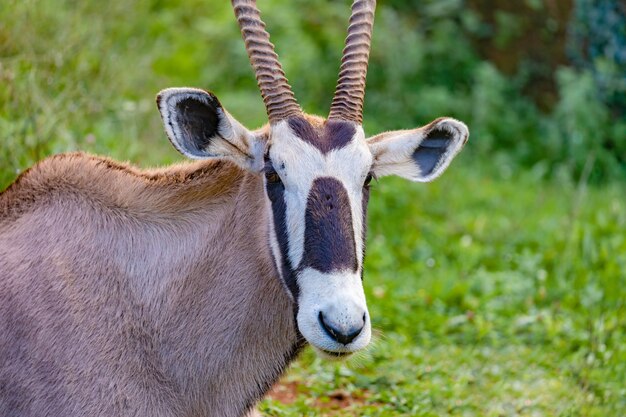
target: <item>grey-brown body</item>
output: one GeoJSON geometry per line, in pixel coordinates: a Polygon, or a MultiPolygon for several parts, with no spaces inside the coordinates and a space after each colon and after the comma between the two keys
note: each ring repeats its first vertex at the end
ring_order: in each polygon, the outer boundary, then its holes
{"type": "Polygon", "coordinates": [[[268,390],[307,341],[322,357],[342,358],[367,347],[372,333],[362,280],[369,181],[392,174],[417,182],[430,182],[442,173],[468,140],[468,128],[460,121],[442,117],[420,128],[383,133],[367,139],[362,126],[362,109],[375,0],[354,0],[336,92],[328,119],[305,114],[295,100],[254,0],[231,0],[271,123],[263,129],[251,132],[229,114],[214,94],[194,88],[172,88],[161,91],[156,100],[169,139],[177,151],[200,162],[144,172],[104,159],[77,153],[52,157],[31,168],[0,196],[0,416],[33,417],[58,416],[243,417],[268,390]]]}
{"type": "Polygon", "coordinates": [[[161,171],[141,172],[108,160],[76,153],[49,158],[32,168],[0,196],[0,416],[241,416],[267,391],[296,353],[298,338],[291,301],[278,278],[268,249],[267,210],[261,176],[249,173],[228,162],[203,162],[180,165],[161,171]]]}

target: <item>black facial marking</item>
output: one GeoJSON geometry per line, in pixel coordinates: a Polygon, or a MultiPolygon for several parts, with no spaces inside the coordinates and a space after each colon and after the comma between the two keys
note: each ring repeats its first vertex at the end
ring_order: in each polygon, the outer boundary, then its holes
{"type": "Polygon", "coordinates": [[[336,179],[328,177],[322,177],[315,180],[309,193],[305,215],[305,234],[304,255],[299,269],[310,267],[325,273],[337,270],[350,269],[356,273],[358,266],[355,245],[353,225],[350,202],[347,192],[341,183],[336,179]]]}
{"type": "Polygon", "coordinates": [[[220,106],[218,100],[213,100],[209,97],[208,104],[193,97],[189,97],[179,101],[176,105],[175,117],[182,136],[178,138],[183,148],[195,154],[203,154],[213,138],[217,135],[218,131],[219,119],[217,113],[220,106]]]}
{"type": "Polygon", "coordinates": [[[288,257],[288,235],[286,223],[286,204],[284,196],[285,189],[282,182],[270,183],[266,181],[266,191],[271,204],[275,229],[275,233],[278,243],[279,249],[281,256],[281,264],[276,263],[281,270],[282,277],[293,296],[294,300],[298,300],[299,290],[294,269],[288,257]]]}
{"type": "Polygon", "coordinates": [[[354,124],[345,121],[335,120],[326,121],[322,130],[317,129],[310,124],[306,119],[299,117],[292,117],[287,121],[290,127],[296,136],[314,146],[325,154],[335,149],[339,149],[347,145],[351,140],[356,132],[354,124]]]}
{"type": "MultiPolygon", "coordinates": [[[[363,264],[365,260],[366,247],[367,225],[367,210],[369,199],[370,194],[370,190],[369,186],[365,186],[363,190],[362,199],[362,255],[363,264]]],[[[363,272],[365,268],[361,268],[361,278],[363,281],[363,272]]]]}
{"type": "Polygon", "coordinates": [[[420,144],[414,153],[412,157],[418,166],[422,175],[429,175],[437,165],[448,148],[453,137],[451,133],[445,130],[435,128],[429,132],[424,140],[420,144]]]}

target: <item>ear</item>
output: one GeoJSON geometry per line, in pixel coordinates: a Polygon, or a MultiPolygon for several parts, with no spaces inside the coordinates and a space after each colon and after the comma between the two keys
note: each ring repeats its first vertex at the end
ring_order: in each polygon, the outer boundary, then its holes
{"type": "Polygon", "coordinates": [[[263,166],[264,141],[256,137],[226,112],[214,94],[199,89],[185,88],[169,88],[160,92],[157,97],[157,104],[169,139],[175,148],[184,155],[193,159],[226,158],[234,161],[243,168],[254,171],[260,171],[263,166]]]}
{"type": "Polygon", "coordinates": [[[367,141],[373,156],[372,172],[378,177],[389,175],[397,175],[410,180],[420,182],[429,182],[442,174],[467,141],[469,135],[468,128],[462,122],[449,118],[440,118],[421,128],[411,130],[387,132],[375,136],[367,141]]]}

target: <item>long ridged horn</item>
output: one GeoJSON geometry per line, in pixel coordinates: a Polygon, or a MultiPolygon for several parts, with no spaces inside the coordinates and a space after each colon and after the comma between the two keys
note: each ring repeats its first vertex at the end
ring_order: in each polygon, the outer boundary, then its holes
{"type": "Polygon", "coordinates": [[[328,119],[337,119],[351,121],[361,124],[362,120],[363,103],[365,91],[365,84],[370,48],[376,0],[355,0],[352,6],[352,10],[339,76],[328,119]]]}
{"type": "Polygon", "coordinates": [[[302,115],[302,111],[296,100],[283,70],[274,49],[264,23],[260,17],[260,13],[255,0],[232,0],[231,2],[244,40],[246,49],[257,80],[270,122],[275,123],[289,117],[302,115]]]}

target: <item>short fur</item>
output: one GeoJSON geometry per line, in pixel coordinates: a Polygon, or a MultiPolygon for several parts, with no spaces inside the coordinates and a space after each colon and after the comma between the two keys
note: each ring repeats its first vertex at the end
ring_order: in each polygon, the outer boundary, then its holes
{"type": "Polygon", "coordinates": [[[267,242],[267,207],[260,176],[248,173],[229,162],[198,162],[145,172],[102,158],[76,153],[50,157],[28,171],[0,196],[0,416],[242,416],[267,392],[302,346],[293,315],[292,303],[276,275],[267,242]]]}
{"type": "Polygon", "coordinates": [[[306,251],[301,262],[300,268],[310,267],[322,272],[329,272],[347,269],[357,272],[359,266],[355,246],[355,239],[349,198],[346,191],[341,182],[333,178],[320,177],[315,180],[309,193],[305,215],[305,240],[304,244],[306,251]]]}

